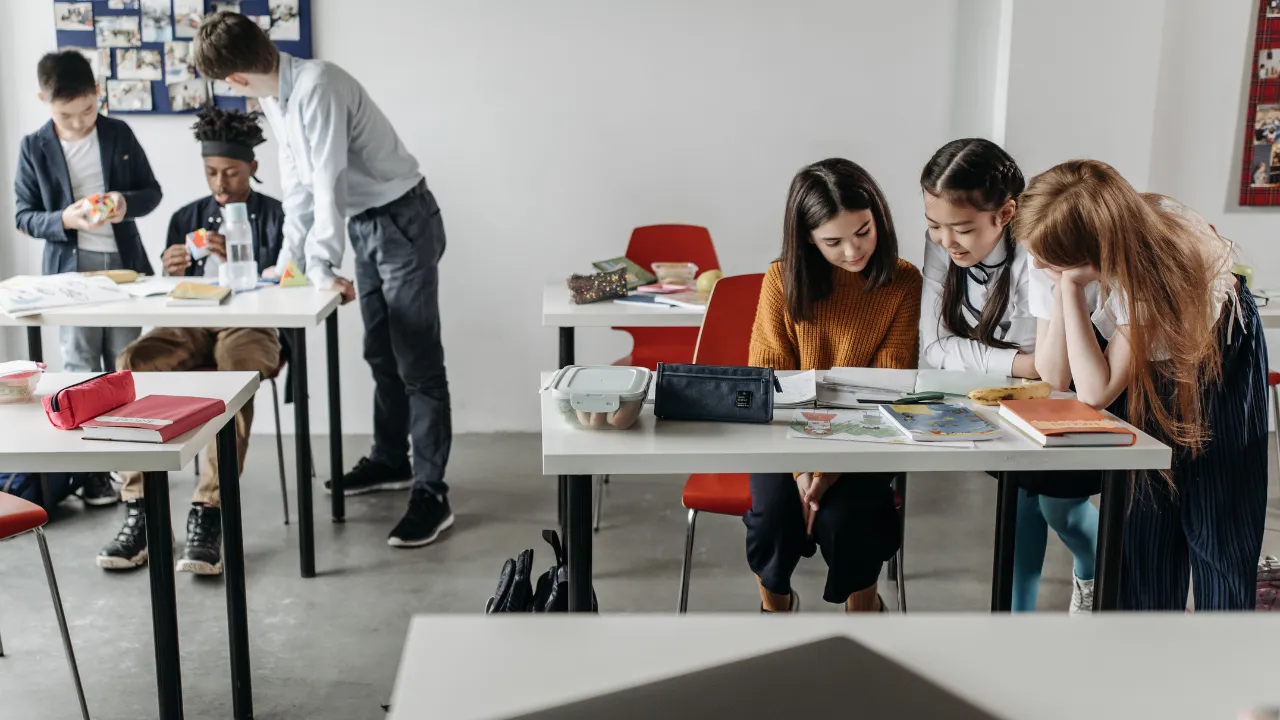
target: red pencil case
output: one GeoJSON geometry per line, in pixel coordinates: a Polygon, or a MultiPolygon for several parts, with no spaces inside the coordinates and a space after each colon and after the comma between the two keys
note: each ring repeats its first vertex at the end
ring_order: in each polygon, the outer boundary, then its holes
{"type": "Polygon", "coordinates": [[[65,430],[75,429],[86,422],[135,400],[135,387],[132,372],[127,370],[103,374],[69,386],[43,398],[43,405],[50,422],[57,428],[65,430]]]}

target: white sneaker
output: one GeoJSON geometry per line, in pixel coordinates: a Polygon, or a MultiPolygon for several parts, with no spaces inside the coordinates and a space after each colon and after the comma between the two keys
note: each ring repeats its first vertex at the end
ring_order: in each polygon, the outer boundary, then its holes
{"type": "Polygon", "coordinates": [[[1073,615],[1093,613],[1094,604],[1094,580],[1082,580],[1073,575],[1073,591],[1069,613],[1073,615]]]}

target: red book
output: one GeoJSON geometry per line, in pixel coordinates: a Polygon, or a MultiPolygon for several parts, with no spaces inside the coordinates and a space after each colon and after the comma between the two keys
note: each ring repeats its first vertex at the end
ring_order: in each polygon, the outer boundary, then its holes
{"type": "Polygon", "coordinates": [[[1099,411],[1076,399],[1002,400],[999,415],[1044,446],[1132,446],[1136,441],[1136,436],[1130,428],[1120,421],[1099,411]]]}
{"type": "Polygon", "coordinates": [[[226,408],[222,400],[207,398],[161,395],[150,395],[117,408],[82,425],[85,439],[126,441],[133,442],[165,443],[200,426],[224,413],[226,408]]]}

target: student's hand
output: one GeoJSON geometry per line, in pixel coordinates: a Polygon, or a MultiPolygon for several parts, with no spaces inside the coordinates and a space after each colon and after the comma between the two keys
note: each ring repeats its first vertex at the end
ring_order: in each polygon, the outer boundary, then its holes
{"type": "Polygon", "coordinates": [[[809,504],[806,500],[810,488],[814,482],[813,473],[803,473],[796,476],[795,479],[800,498],[803,518],[807,534],[811,535],[812,531],[813,518],[816,513],[816,507],[809,504]]]}
{"type": "Polygon", "coordinates": [[[1012,366],[1012,376],[1018,378],[1039,379],[1040,377],[1035,365],[1035,357],[1033,353],[1018,353],[1014,358],[1012,366]]]}
{"type": "Polygon", "coordinates": [[[80,231],[96,229],[102,226],[105,222],[92,223],[86,217],[91,207],[86,198],[76,202],[64,209],[62,216],[63,228],[80,231]]]}
{"type": "Polygon", "coordinates": [[[345,278],[335,276],[324,284],[322,289],[338,292],[342,298],[342,304],[344,305],[355,300],[356,296],[355,287],[351,281],[345,278]]]}
{"type": "Polygon", "coordinates": [[[281,273],[275,266],[270,266],[262,271],[261,276],[262,278],[270,280],[276,280],[280,279],[281,273]]]}
{"type": "Polygon", "coordinates": [[[1101,279],[1100,273],[1097,268],[1090,264],[1086,264],[1061,271],[1061,280],[1065,283],[1072,284],[1078,287],[1083,288],[1096,281],[1101,279]]]}
{"type": "Polygon", "coordinates": [[[162,262],[165,273],[170,276],[184,276],[186,270],[191,265],[189,252],[185,244],[169,246],[162,254],[162,262]]]}
{"type": "Polygon", "coordinates": [[[225,263],[227,259],[225,236],[213,231],[206,231],[207,250],[225,263]]]}
{"type": "Polygon", "coordinates": [[[107,221],[114,224],[123,221],[127,213],[127,203],[124,196],[121,193],[112,191],[106,194],[106,197],[110,199],[115,203],[113,212],[107,217],[107,221]]]}

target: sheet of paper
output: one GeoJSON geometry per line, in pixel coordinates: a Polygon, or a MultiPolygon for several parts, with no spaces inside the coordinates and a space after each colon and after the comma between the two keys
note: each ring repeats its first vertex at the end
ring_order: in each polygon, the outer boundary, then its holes
{"type": "Polygon", "coordinates": [[[778,375],[778,380],[783,390],[779,393],[775,393],[774,404],[776,408],[800,407],[810,405],[815,401],[817,396],[816,379],[816,371],[810,370],[798,374],[786,376],[778,375]]]}
{"type": "Polygon", "coordinates": [[[17,276],[0,284],[0,310],[13,318],[39,314],[46,310],[65,307],[116,302],[129,299],[130,295],[105,276],[84,276],[77,273],[66,273],[49,276],[17,276]]]}
{"type": "Polygon", "coordinates": [[[139,298],[158,296],[167,294],[180,282],[187,279],[178,277],[147,277],[132,283],[123,284],[118,286],[132,297],[139,298]]]}
{"type": "Polygon", "coordinates": [[[903,445],[918,447],[944,447],[972,449],[974,445],[969,441],[917,443],[909,439],[899,430],[883,418],[878,409],[808,410],[799,409],[794,412],[788,431],[788,438],[851,441],[903,445]]]}

